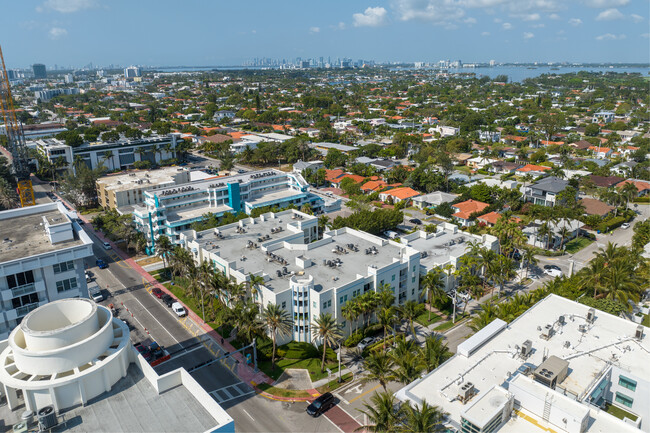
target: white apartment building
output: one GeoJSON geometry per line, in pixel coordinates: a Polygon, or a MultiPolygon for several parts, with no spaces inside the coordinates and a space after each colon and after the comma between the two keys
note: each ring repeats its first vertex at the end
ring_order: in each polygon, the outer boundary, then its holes
{"type": "Polygon", "coordinates": [[[128,213],[132,212],[132,206],[142,202],[144,191],[154,191],[158,189],[166,188],[190,182],[191,178],[189,169],[181,167],[167,167],[155,170],[148,170],[138,171],[122,174],[105,176],[100,178],[96,181],[99,204],[104,208],[109,208],[116,209],[123,213],[128,213]]]}
{"type": "Polygon", "coordinates": [[[205,214],[213,213],[219,218],[225,214],[242,212],[249,214],[255,209],[269,207],[285,208],[291,204],[299,208],[308,203],[314,211],[321,211],[324,205],[324,200],[318,196],[309,192],[309,186],[299,173],[287,173],[277,170],[269,169],[232,176],[200,180],[177,186],[144,192],[144,203],[135,206],[133,213],[137,229],[145,234],[151,252],[155,246],[155,239],[163,234],[169,237],[172,242],[178,242],[182,231],[190,229],[191,224],[204,218],[205,214]]]}
{"type": "Polygon", "coordinates": [[[64,206],[60,203],[49,203],[30,207],[8,210],[0,212],[0,340],[6,339],[10,331],[18,325],[24,316],[34,309],[49,302],[65,298],[82,297],[88,296],[84,271],[84,258],[93,256],[92,241],[84,231],[70,219],[64,206]]]}
{"type": "Polygon", "coordinates": [[[650,342],[646,327],[556,295],[549,295],[511,323],[497,319],[458,346],[456,354],[429,374],[398,391],[397,398],[419,406],[424,401],[448,413],[447,423],[462,433],[509,433],[550,431],[571,433],[600,432],[650,432],[650,342]]]}
{"type": "Polygon", "coordinates": [[[187,231],[182,234],[180,243],[191,252],[197,264],[206,261],[237,283],[250,282],[250,275],[260,276],[264,279],[254,300],[263,306],[273,302],[286,310],[294,320],[294,332],[284,342],[292,340],[312,342],[311,322],[322,313],[330,313],[342,327],[345,335],[349,335],[354,327],[341,316],[341,307],[369,290],[376,291],[385,284],[389,284],[393,290],[397,304],[419,299],[420,253],[411,247],[348,228],[326,232],[321,240],[317,240],[318,221],[315,217],[293,210],[263,214],[258,218],[249,218],[236,223],[201,232],[187,231]]]}
{"type": "Polygon", "coordinates": [[[63,168],[74,168],[74,163],[78,158],[93,170],[103,164],[110,171],[132,169],[136,161],[150,161],[153,165],[176,157],[177,135],[171,134],[167,136],[155,136],[132,140],[122,139],[115,142],[103,142],[85,143],[76,147],[70,147],[62,141],[55,138],[42,139],[28,142],[27,146],[36,149],[51,162],[61,157],[65,159],[66,164],[63,168]]]}

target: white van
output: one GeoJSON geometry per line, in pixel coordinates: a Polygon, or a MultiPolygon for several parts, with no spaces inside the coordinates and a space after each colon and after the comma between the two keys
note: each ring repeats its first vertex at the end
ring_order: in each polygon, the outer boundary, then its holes
{"type": "Polygon", "coordinates": [[[187,313],[185,309],[180,303],[176,302],[174,302],[171,307],[175,314],[179,317],[183,317],[187,315],[187,313]]]}

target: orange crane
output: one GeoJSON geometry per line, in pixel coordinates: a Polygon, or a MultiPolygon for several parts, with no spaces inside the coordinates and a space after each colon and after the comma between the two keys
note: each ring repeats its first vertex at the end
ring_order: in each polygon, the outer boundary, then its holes
{"type": "Polygon", "coordinates": [[[10,84],[1,47],[0,48],[0,58],[2,65],[2,74],[0,81],[0,107],[4,121],[6,134],[8,139],[8,149],[11,153],[12,165],[14,174],[17,180],[19,198],[22,207],[35,205],[35,198],[28,165],[28,156],[22,124],[17,119],[13,103],[10,84]]]}

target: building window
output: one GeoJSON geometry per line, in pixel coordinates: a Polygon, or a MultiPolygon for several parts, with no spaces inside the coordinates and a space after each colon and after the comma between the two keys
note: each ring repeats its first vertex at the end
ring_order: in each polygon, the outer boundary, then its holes
{"type": "Polygon", "coordinates": [[[77,288],[77,279],[75,278],[59,281],[56,282],[57,292],[61,293],[62,292],[75,289],[77,288]]]}
{"type": "Polygon", "coordinates": [[[315,301],[313,301],[313,308],[317,308],[317,302],[315,301]]]}
{"type": "Polygon", "coordinates": [[[624,376],[619,376],[619,380],[618,383],[619,385],[632,391],[635,391],[637,384],[637,382],[624,376]]]}
{"type": "Polygon", "coordinates": [[[327,302],[323,302],[323,309],[327,308],[327,302]]]}
{"type": "Polygon", "coordinates": [[[72,261],[67,261],[65,262],[64,262],[53,265],[54,273],[56,274],[64,272],[69,270],[73,270],[74,268],[74,262],[72,261]]]}
{"type": "Polygon", "coordinates": [[[333,301],[329,300],[327,302],[327,307],[331,307],[331,302],[333,301]]]}
{"type": "Polygon", "coordinates": [[[341,296],[340,299],[339,304],[343,304],[343,296],[341,296]]]}
{"type": "Polygon", "coordinates": [[[13,309],[16,309],[26,305],[37,303],[39,302],[38,294],[37,293],[33,293],[31,294],[25,295],[18,297],[12,299],[12,305],[13,309]]]}
{"type": "Polygon", "coordinates": [[[632,407],[633,403],[633,399],[618,392],[616,392],[615,401],[628,407],[632,407]]]}
{"type": "Polygon", "coordinates": [[[412,283],[415,283],[416,277],[414,277],[416,276],[412,277],[412,283]]]}
{"type": "Polygon", "coordinates": [[[14,289],[12,288],[23,286],[27,284],[34,283],[34,278],[33,273],[30,269],[30,271],[22,272],[15,274],[6,276],[8,287],[10,289],[14,289]]]}
{"type": "Polygon", "coordinates": [[[381,280],[380,282],[380,286],[383,286],[384,284],[384,280],[381,280]]]}
{"type": "Polygon", "coordinates": [[[344,296],[343,299],[344,297],[344,302],[347,302],[348,298],[347,294],[346,296],[345,294],[344,296]]]}
{"type": "Polygon", "coordinates": [[[392,276],[392,281],[395,281],[395,277],[397,276],[393,275],[392,276]]]}
{"type": "Polygon", "coordinates": [[[281,307],[284,311],[286,308],[286,301],[283,301],[281,307]]]}

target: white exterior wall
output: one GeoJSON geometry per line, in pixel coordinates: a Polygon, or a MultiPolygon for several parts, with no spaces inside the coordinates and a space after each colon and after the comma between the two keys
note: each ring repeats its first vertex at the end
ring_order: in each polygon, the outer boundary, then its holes
{"type": "Polygon", "coordinates": [[[611,382],[606,394],[606,400],[612,404],[620,407],[629,412],[636,414],[642,419],[641,424],[642,431],[650,432],[650,383],[647,378],[641,378],[616,366],[612,366],[611,373],[611,382]],[[634,391],[619,385],[619,381],[620,375],[638,382],[634,391]],[[634,400],[631,408],[615,401],[615,397],[617,392],[634,400]]]}

